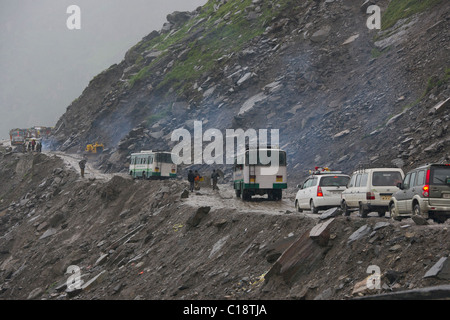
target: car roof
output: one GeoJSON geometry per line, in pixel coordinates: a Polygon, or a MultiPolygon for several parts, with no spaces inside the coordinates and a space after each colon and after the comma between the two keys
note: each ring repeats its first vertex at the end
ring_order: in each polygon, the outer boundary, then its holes
{"type": "Polygon", "coordinates": [[[408,171],[408,173],[416,170],[419,170],[431,167],[432,166],[449,166],[449,164],[439,163],[431,163],[429,164],[425,164],[418,167],[416,167],[408,171]]]}
{"type": "Polygon", "coordinates": [[[321,178],[319,177],[332,176],[340,176],[349,177],[349,175],[342,173],[336,173],[328,172],[326,173],[325,173],[309,175],[308,178],[317,177],[321,178]]]}
{"type": "Polygon", "coordinates": [[[380,167],[378,168],[369,168],[357,170],[354,171],[353,174],[358,173],[362,173],[374,171],[404,171],[400,168],[388,168],[380,167]]]}

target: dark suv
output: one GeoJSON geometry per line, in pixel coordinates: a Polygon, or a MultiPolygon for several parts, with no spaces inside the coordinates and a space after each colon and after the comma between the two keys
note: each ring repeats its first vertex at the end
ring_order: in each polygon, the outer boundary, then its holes
{"type": "Polygon", "coordinates": [[[432,218],[441,222],[446,220],[450,215],[450,164],[428,164],[415,169],[407,173],[402,183],[397,184],[400,190],[393,194],[389,206],[391,217],[398,220],[404,217],[408,217],[412,215],[421,215],[426,218],[432,218]]]}

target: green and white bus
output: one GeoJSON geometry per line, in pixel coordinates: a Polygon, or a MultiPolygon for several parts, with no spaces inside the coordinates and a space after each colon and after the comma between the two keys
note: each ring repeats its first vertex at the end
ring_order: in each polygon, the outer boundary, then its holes
{"type": "Polygon", "coordinates": [[[270,200],[282,200],[282,190],[287,188],[286,153],[286,152],[278,148],[269,148],[262,148],[252,149],[246,148],[245,153],[236,156],[233,173],[234,187],[237,197],[241,197],[245,201],[250,200],[253,195],[263,195],[267,194],[270,200]],[[278,157],[278,164],[272,173],[268,174],[263,171],[272,165],[270,163],[264,165],[261,160],[259,151],[267,152],[268,157],[278,157]],[[253,164],[250,159],[257,159],[253,164]]]}
{"type": "Polygon", "coordinates": [[[173,162],[172,157],[172,153],[168,152],[158,151],[150,151],[142,151],[139,153],[135,153],[131,154],[131,157],[129,169],[129,173],[133,178],[154,179],[162,179],[177,178],[177,165],[173,162]]]}

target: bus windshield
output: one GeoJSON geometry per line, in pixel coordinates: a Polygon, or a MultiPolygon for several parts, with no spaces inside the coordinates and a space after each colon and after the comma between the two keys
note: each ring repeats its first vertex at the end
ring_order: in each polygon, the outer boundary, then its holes
{"type": "Polygon", "coordinates": [[[277,153],[278,153],[278,161],[279,161],[278,165],[281,166],[286,166],[286,152],[278,150],[250,150],[252,151],[247,151],[245,155],[245,165],[269,166],[271,165],[270,161],[272,156],[272,152],[277,153]],[[264,157],[265,155],[269,161],[266,165],[266,163],[262,163],[260,155],[261,151],[264,157]],[[252,163],[251,159],[257,159],[256,163],[252,163]]]}
{"type": "Polygon", "coordinates": [[[169,153],[156,153],[155,156],[155,160],[156,162],[169,163],[173,163],[172,159],[172,155],[169,153]]]}

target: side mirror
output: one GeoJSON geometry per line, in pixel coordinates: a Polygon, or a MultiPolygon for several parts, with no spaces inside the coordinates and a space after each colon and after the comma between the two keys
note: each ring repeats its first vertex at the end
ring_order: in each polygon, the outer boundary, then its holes
{"type": "Polygon", "coordinates": [[[302,189],[302,185],[298,184],[297,187],[297,188],[302,189]]]}
{"type": "Polygon", "coordinates": [[[403,183],[400,182],[399,184],[398,182],[396,186],[401,190],[405,189],[404,188],[403,183]]]}

